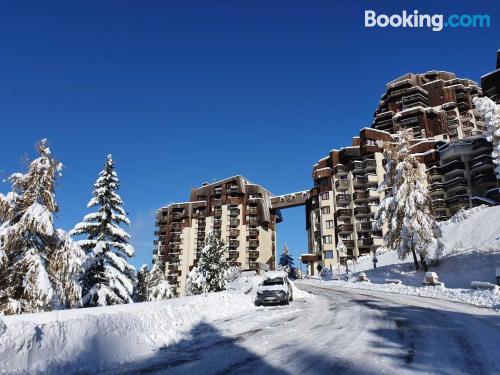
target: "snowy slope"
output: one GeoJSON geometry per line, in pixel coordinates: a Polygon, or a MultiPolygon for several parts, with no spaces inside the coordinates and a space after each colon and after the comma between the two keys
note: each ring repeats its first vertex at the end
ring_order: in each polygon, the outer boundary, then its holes
{"type": "Polygon", "coordinates": [[[253,308],[253,297],[235,291],[209,294],[164,301],[50,312],[46,313],[17,315],[2,317],[0,321],[0,373],[14,373],[19,372],[62,374],[77,372],[91,373],[111,368],[122,363],[148,357],[162,348],[186,338],[193,327],[201,322],[221,319],[253,308]]]}

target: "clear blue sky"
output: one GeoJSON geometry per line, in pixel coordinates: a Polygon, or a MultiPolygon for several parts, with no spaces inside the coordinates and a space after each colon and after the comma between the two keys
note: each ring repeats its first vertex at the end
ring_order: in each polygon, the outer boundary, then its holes
{"type": "MultiPolygon", "coordinates": [[[[0,6],[0,168],[3,177],[21,168],[21,155],[35,156],[33,146],[38,139],[48,137],[56,157],[65,164],[64,175],[58,183],[57,194],[60,207],[56,225],[68,230],[86,214],[93,183],[108,153],[113,153],[122,183],[121,193],[132,221],[131,232],[137,253],[134,265],[149,262],[152,248],[155,209],[170,202],[187,200],[192,187],[227,176],[241,174],[278,194],[311,188],[311,166],[331,149],[348,144],[361,127],[370,125],[373,112],[386,82],[407,72],[421,72],[432,69],[448,70],[475,80],[495,67],[495,52],[500,46],[498,2],[489,0],[471,1],[404,1],[353,1],[104,1],[3,1],[0,6]],[[389,13],[400,12],[402,8],[435,13],[489,13],[493,19],[491,29],[448,29],[442,32],[413,29],[364,29],[363,12],[368,9],[389,13]]],[[[295,254],[306,251],[304,209],[284,210],[278,236],[280,250],[285,240],[295,254]]],[[[1,184],[0,191],[7,192],[8,184],[1,184]]]]}

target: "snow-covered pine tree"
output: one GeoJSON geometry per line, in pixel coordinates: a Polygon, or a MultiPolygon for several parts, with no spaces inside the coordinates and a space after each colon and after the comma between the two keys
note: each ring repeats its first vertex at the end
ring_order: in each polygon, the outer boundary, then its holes
{"type": "Polygon", "coordinates": [[[147,278],[149,273],[146,264],[143,264],[137,273],[137,279],[136,284],[134,290],[134,301],[137,302],[144,302],[148,300],[147,287],[147,278]]]}
{"type": "Polygon", "coordinates": [[[0,229],[2,259],[4,264],[0,271],[0,311],[6,314],[48,311],[53,309],[58,300],[57,293],[61,291],[54,287],[54,281],[47,270],[49,260],[59,244],[59,240],[53,224],[53,213],[59,211],[55,198],[55,185],[56,179],[60,174],[63,165],[53,159],[46,138],[37,144],[38,157],[30,163],[27,173],[13,173],[9,178],[13,190],[6,196],[0,195],[0,221],[2,225],[0,229]]]}
{"type": "Polygon", "coordinates": [[[411,252],[417,271],[419,267],[417,256],[419,256],[424,270],[428,270],[426,259],[429,248],[435,247],[435,254],[439,255],[443,246],[440,240],[441,232],[432,214],[431,207],[431,201],[427,187],[427,175],[416,158],[410,151],[412,136],[411,131],[404,131],[399,133],[397,142],[383,142],[386,171],[384,180],[379,187],[379,191],[386,193],[385,198],[381,203],[375,218],[375,227],[381,230],[383,226],[387,225],[387,232],[384,238],[385,246],[397,250],[400,258],[404,260],[411,252]]]}
{"type": "Polygon", "coordinates": [[[296,270],[294,266],[294,263],[293,258],[289,253],[289,251],[287,245],[285,244],[282,251],[279,262],[279,269],[288,273],[289,277],[295,278],[296,276],[296,270]]]}
{"type": "Polygon", "coordinates": [[[339,238],[337,246],[337,249],[339,256],[342,255],[348,256],[347,255],[347,248],[340,237],[339,238]]]}
{"type": "Polygon", "coordinates": [[[94,186],[93,197],[86,207],[98,207],[97,211],[86,215],[81,223],[77,224],[70,235],[83,235],[88,238],[77,242],[84,250],[89,258],[88,265],[82,278],[83,302],[85,306],[100,306],[133,302],[133,291],[136,280],[135,268],[128,263],[128,258],[134,256],[134,247],[129,243],[130,235],[119,226],[123,223],[129,226],[129,221],[123,208],[123,201],[116,191],[119,189],[119,180],[116,173],[112,156],[108,155],[106,160],[105,167],[100,173],[94,186]]]}
{"type": "Polygon", "coordinates": [[[500,176],[500,106],[498,105],[488,97],[475,97],[473,100],[474,105],[483,117],[485,122],[488,139],[493,145],[492,158],[497,166],[496,171],[498,176],[500,176]]]}
{"type": "Polygon", "coordinates": [[[187,286],[186,291],[188,295],[200,294],[206,292],[215,292],[227,289],[227,282],[224,277],[225,271],[229,268],[225,258],[226,247],[225,242],[212,234],[209,234],[206,239],[204,248],[202,249],[200,258],[196,266],[190,271],[187,281],[187,286]]]}
{"type": "Polygon", "coordinates": [[[168,299],[173,297],[173,293],[166,277],[164,268],[159,265],[155,263],[152,268],[148,275],[146,280],[147,290],[147,300],[152,301],[156,301],[168,299]]]}

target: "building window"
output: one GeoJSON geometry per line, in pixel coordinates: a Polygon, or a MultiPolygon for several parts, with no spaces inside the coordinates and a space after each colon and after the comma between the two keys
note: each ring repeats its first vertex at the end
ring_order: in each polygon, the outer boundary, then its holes
{"type": "Polygon", "coordinates": [[[328,200],[329,198],[329,192],[323,192],[321,195],[321,199],[324,200],[328,200]]]}
{"type": "Polygon", "coordinates": [[[331,244],[332,242],[332,236],[330,235],[325,235],[327,236],[323,236],[323,243],[326,244],[331,244]]]}
{"type": "Polygon", "coordinates": [[[351,239],[349,234],[340,234],[340,238],[343,240],[349,240],[351,239]]]}
{"type": "Polygon", "coordinates": [[[327,251],[325,251],[324,254],[324,258],[327,259],[333,259],[333,251],[331,250],[327,251]]]}
{"type": "Polygon", "coordinates": [[[327,220],[326,223],[326,228],[329,229],[334,227],[334,221],[332,220],[327,220]]]}
{"type": "Polygon", "coordinates": [[[323,207],[321,209],[321,213],[324,214],[329,214],[330,212],[330,207],[328,206],[323,207]]]}

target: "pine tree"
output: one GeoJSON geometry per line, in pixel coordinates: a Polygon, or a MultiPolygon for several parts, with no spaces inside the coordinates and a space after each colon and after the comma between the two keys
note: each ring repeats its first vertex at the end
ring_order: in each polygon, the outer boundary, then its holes
{"type": "Polygon", "coordinates": [[[149,273],[146,264],[143,264],[137,273],[137,281],[134,290],[134,301],[137,302],[144,302],[148,300],[147,283],[147,278],[149,273]]]}
{"type": "Polygon", "coordinates": [[[479,112],[482,116],[484,118],[488,137],[488,139],[493,145],[492,158],[497,166],[496,170],[499,177],[500,175],[500,106],[493,101],[489,98],[485,97],[475,97],[473,100],[474,104],[479,112]]]}
{"type": "Polygon", "coordinates": [[[279,269],[288,273],[289,277],[295,278],[296,272],[294,265],[293,257],[289,254],[289,251],[286,244],[285,244],[280,257],[279,264],[279,269]]]}
{"type": "Polygon", "coordinates": [[[187,282],[187,294],[192,295],[210,292],[215,292],[225,290],[227,287],[227,282],[223,276],[228,268],[228,265],[224,258],[225,258],[226,247],[224,241],[220,239],[212,234],[209,234],[206,239],[204,248],[202,250],[200,258],[197,265],[193,268],[189,274],[187,282]]]}
{"type": "Polygon", "coordinates": [[[172,291],[165,274],[164,268],[155,263],[152,268],[147,277],[147,299],[150,301],[156,301],[168,299],[173,297],[172,291]]]}
{"type": "Polygon", "coordinates": [[[443,246],[440,240],[441,232],[432,214],[431,207],[431,200],[427,188],[427,176],[417,159],[412,154],[410,149],[412,136],[410,131],[400,132],[397,142],[387,142],[383,144],[386,163],[386,173],[383,181],[378,189],[386,194],[375,217],[377,229],[381,230],[383,226],[387,225],[387,233],[384,237],[385,247],[396,249],[400,258],[405,259],[411,252],[416,270],[420,269],[417,256],[419,256],[424,270],[427,270],[426,258],[430,247],[434,246],[438,256],[443,246]]]}
{"type": "Polygon", "coordinates": [[[6,314],[36,312],[52,310],[60,299],[57,295],[61,290],[54,286],[54,280],[47,270],[49,260],[59,244],[59,240],[53,224],[53,214],[59,210],[55,198],[55,182],[62,168],[62,164],[54,160],[46,139],[42,139],[37,146],[39,157],[31,162],[26,174],[18,173],[12,174],[9,178],[13,190],[6,196],[0,195],[0,221],[2,225],[0,229],[2,261],[3,266],[0,270],[0,311],[6,314]]]}
{"type": "Polygon", "coordinates": [[[85,306],[100,306],[133,302],[133,290],[136,280],[135,268],[128,263],[128,258],[134,256],[134,249],[129,242],[130,238],[129,234],[121,228],[120,224],[129,225],[129,221],[123,208],[123,201],[116,191],[119,189],[119,180],[115,171],[113,157],[109,154],[104,167],[94,185],[93,197],[86,207],[98,207],[98,211],[86,215],[81,223],[77,224],[70,235],[83,235],[88,238],[77,242],[83,248],[89,258],[88,265],[82,278],[83,302],[85,306]]]}

